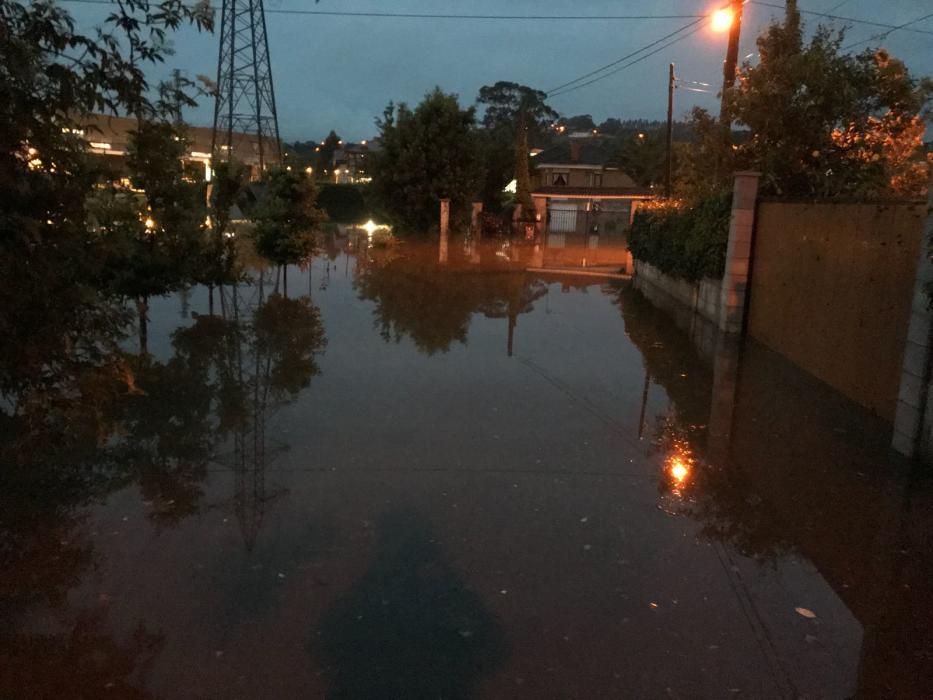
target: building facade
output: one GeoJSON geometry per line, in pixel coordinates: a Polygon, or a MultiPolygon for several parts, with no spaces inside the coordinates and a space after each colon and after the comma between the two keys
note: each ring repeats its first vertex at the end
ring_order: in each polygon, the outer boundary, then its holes
{"type": "Polygon", "coordinates": [[[652,198],[653,194],[650,188],[639,187],[611,156],[600,138],[589,134],[574,134],[566,141],[541,152],[532,159],[533,170],[532,193],[537,213],[541,216],[549,233],[623,235],[630,225],[637,202],[652,198]]]}

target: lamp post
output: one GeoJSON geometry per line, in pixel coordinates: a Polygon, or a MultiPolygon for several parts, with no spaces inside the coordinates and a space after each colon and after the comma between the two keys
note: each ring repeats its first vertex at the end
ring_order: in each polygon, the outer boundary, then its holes
{"type": "Polygon", "coordinates": [[[720,122],[728,128],[732,122],[727,113],[726,105],[727,92],[733,88],[736,76],[739,48],[743,7],[743,0],[730,0],[730,8],[717,11],[714,15],[713,26],[721,31],[727,27],[729,31],[729,39],[723,74],[724,78],[721,100],[720,122]]]}

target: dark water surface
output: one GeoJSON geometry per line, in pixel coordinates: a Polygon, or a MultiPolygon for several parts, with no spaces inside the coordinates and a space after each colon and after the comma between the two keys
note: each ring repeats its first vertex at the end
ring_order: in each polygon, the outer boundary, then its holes
{"type": "Polygon", "coordinates": [[[289,299],[274,293],[274,281],[215,294],[212,318],[205,289],[153,302],[148,359],[137,359],[133,390],[89,449],[33,470],[19,468],[4,478],[0,588],[0,698],[849,698],[933,698],[933,488],[888,450],[889,428],[762,347],[733,347],[695,329],[682,330],[622,281],[508,272],[510,254],[491,252],[473,267],[457,256],[443,269],[432,252],[345,249],[288,274],[289,299]]]}

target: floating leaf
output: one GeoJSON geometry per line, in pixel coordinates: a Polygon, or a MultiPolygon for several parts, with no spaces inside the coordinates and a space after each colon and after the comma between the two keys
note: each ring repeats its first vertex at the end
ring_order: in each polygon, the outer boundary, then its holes
{"type": "Polygon", "coordinates": [[[818,616],[811,610],[806,608],[800,607],[796,607],[795,610],[798,614],[804,617],[809,619],[813,619],[818,616]]]}

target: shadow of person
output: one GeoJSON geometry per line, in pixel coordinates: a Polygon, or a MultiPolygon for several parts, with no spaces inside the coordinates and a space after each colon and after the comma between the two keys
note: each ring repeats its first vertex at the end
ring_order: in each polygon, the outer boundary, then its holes
{"type": "Polygon", "coordinates": [[[506,650],[500,625],[458,573],[445,562],[426,520],[412,509],[400,509],[382,517],[374,563],[360,581],[323,614],[314,646],[331,676],[330,699],[424,698],[452,700],[471,697],[475,684],[501,664],[506,650]]]}

